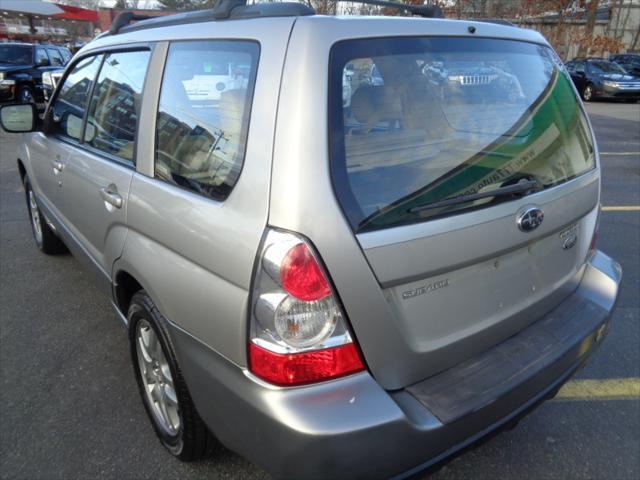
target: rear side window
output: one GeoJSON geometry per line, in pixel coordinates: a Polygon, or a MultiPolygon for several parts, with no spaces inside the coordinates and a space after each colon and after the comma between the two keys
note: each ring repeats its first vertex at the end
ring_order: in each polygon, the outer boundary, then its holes
{"type": "Polygon", "coordinates": [[[196,41],[173,43],[169,49],[163,78],[157,118],[155,152],[155,177],[167,182],[219,200],[226,198],[238,179],[243,162],[259,53],[259,44],[248,41],[196,41]]]}
{"type": "Polygon", "coordinates": [[[78,62],[73,68],[70,73],[65,79],[63,84],[60,88],[60,92],[53,106],[53,113],[52,117],[54,124],[55,133],[77,140],[80,139],[85,109],[87,108],[91,86],[98,72],[102,58],[101,55],[86,58],[78,62]]]}
{"type": "Polygon", "coordinates": [[[150,51],[135,51],[133,52],[120,52],[107,54],[96,83],[91,102],[84,139],[85,143],[101,151],[127,161],[134,162],[134,149],[138,119],[141,106],[141,95],[150,56],[150,51]]]}
{"type": "Polygon", "coordinates": [[[479,208],[515,197],[490,194],[492,190],[522,182],[540,189],[555,186],[593,169],[595,164],[592,140],[586,119],[562,65],[550,48],[530,43],[494,39],[430,38],[411,37],[407,38],[357,40],[337,43],[332,49],[330,125],[332,177],[338,198],[355,231],[367,231],[421,221],[479,208]]]}

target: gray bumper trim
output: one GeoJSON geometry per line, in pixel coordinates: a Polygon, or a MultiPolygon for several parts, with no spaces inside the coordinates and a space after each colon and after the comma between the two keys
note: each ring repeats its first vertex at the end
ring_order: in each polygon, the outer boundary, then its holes
{"type": "Polygon", "coordinates": [[[450,423],[487,405],[561,359],[563,355],[582,341],[586,333],[593,331],[601,325],[608,315],[608,311],[591,301],[579,295],[572,295],[539,321],[491,349],[440,374],[408,387],[406,390],[433,413],[443,423],[450,423]]]}
{"type": "MultiPolygon", "coordinates": [[[[255,381],[242,369],[228,361],[174,325],[169,327],[181,367],[198,411],[212,431],[224,445],[246,457],[278,478],[387,478],[406,472],[412,473],[452,454],[511,420],[555,392],[596,348],[598,333],[612,310],[617,297],[621,274],[620,267],[604,254],[597,253],[586,268],[584,278],[573,296],[593,304],[593,308],[582,310],[582,334],[572,330],[576,340],[530,375],[500,392],[498,396],[457,420],[445,424],[406,390],[388,393],[366,372],[320,384],[294,388],[272,388],[255,381]]],[[[575,319],[562,317],[569,323],[575,319]]]]}

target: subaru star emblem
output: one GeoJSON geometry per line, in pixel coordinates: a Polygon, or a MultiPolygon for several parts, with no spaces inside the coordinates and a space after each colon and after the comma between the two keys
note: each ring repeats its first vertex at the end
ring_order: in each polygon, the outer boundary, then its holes
{"type": "Polygon", "coordinates": [[[540,208],[531,206],[533,207],[526,207],[522,212],[518,214],[516,222],[520,230],[524,232],[528,232],[532,231],[542,224],[544,217],[544,213],[540,208]]]}

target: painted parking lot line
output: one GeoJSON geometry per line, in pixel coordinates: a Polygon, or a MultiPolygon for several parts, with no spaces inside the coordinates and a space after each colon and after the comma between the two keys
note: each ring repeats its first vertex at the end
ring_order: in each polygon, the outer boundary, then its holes
{"type": "Polygon", "coordinates": [[[584,401],[593,400],[640,400],[640,378],[634,377],[632,378],[622,378],[595,380],[573,380],[564,385],[560,390],[554,400],[565,401],[575,401],[580,400],[584,401]]]}
{"type": "Polygon", "coordinates": [[[632,206],[603,206],[601,207],[601,211],[606,212],[635,212],[640,211],[640,206],[630,205],[632,206]]]}
{"type": "Polygon", "coordinates": [[[640,152],[600,152],[600,156],[640,156],[640,152]]]}

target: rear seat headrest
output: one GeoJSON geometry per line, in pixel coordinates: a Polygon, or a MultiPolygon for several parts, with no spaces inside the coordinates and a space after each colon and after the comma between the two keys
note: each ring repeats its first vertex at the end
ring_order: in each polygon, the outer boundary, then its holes
{"type": "Polygon", "coordinates": [[[352,96],[351,103],[351,110],[356,119],[359,123],[372,126],[379,122],[388,121],[401,120],[403,116],[401,100],[392,87],[384,86],[373,86],[365,85],[359,87],[352,96]]]}
{"type": "Polygon", "coordinates": [[[243,89],[224,90],[221,94],[218,107],[219,109],[219,128],[223,130],[227,139],[234,139],[237,141],[242,131],[244,123],[244,113],[247,91],[243,89]]]}

